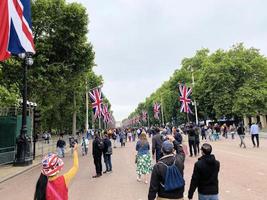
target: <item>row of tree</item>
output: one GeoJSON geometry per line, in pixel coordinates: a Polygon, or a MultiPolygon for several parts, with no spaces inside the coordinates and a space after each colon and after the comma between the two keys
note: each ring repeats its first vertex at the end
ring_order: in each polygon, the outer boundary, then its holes
{"type": "MultiPolygon", "coordinates": [[[[36,45],[36,55],[34,55],[34,63],[29,70],[28,77],[28,100],[38,103],[38,107],[41,111],[42,126],[43,130],[52,129],[59,131],[66,131],[71,132],[73,126],[77,125],[77,129],[84,128],[85,120],[85,102],[86,84],[89,90],[104,83],[101,76],[97,76],[93,71],[95,54],[92,45],[87,39],[89,19],[85,7],[77,3],[68,3],[64,0],[34,0],[32,3],[32,19],[35,47],[36,45]]],[[[22,88],[22,72],[21,61],[17,57],[0,64],[0,107],[9,107],[15,105],[21,97],[20,89],[22,88]]],[[[89,114],[89,119],[90,127],[92,124],[92,110],[90,107],[89,114]]],[[[105,102],[110,105],[106,98],[105,102]]]]}
{"type": "MultiPolygon", "coordinates": [[[[168,122],[184,123],[188,120],[186,114],[179,111],[180,107],[178,87],[179,84],[185,84],[193,89],[192,99],[197,101],[198,113],[200,120],[212,119],[217,120],[223,117],[232,118],[239,120],[244,116],[252,116],[258,114],[267,114],[267,59],[264,55],[260,54],[260,51],[254,48],[245,48],[243,44],[238,44],[227,50],[219,49],[212,53],[207,49],[198,50],[194,56],[190,58],[184,58],[181,63],[181,67],[175,71],[168,81],[164,82],[161,87],[154,92],[131,113],[128,119],[141,114],[143,110],[147,110],[151,124],[157,124],[160,122],[154,119],[153,114],[153,102],[160,102],[164,113],[164,121],[168,122]],[[192,81],[192,73],[194,74],[195,84],[193,88],[192,81]]],[[[194,116],[190,115],[191,120],[194,120],[194,116]]],[[[194,113],[194,106],[192,110],[194,113]]]]}

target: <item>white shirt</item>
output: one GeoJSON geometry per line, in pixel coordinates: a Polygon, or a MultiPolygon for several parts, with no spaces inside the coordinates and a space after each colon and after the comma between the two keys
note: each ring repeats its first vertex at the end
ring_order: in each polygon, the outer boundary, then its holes
{"type": "Polygon", "coordinates": [[[250,129],[250,132],[252,135],[259,134],[259,128],[257,124],[253,124],[250,129]]]}

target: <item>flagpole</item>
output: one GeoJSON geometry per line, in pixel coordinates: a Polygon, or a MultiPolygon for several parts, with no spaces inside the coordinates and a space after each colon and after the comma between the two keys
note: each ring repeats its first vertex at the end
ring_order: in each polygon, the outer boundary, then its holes
{"type": "Polygon", "coordinates": [[[88,120],[89,116],[89,110],[88,112],[89,107],[88,109],[89,105],[88,92],[87,77],[86,79],[86,96],[85,94],[86,100],[86,113],[85,126],[86,132],[87,132],[89,128],[87,127],[89,126],[88,122],[89,118],[88,120]]]}
{"type": "MultiPolygon", "coordinates": [[[[197,103],[194,97],[194,102],[193,102],[195,110],[195,117],[196,125],[198,125],[198,118],[197,107],[197,103]]],[[[194,77],[193,70],[192,66],[190,66],[191,70],[192,80],[192,85],[194,89],[195,82],[194,81],[194,77]]]]}
{"type": "Polygon", "coordinates": [[[166,124],[164,122],[164,113],[163,104],[162,93],[161,95],[161,109],[162,121],[162,125],[166,124]]]}

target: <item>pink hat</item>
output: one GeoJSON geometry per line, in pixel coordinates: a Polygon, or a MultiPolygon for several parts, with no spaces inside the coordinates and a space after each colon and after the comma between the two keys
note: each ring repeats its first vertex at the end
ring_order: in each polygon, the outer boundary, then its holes
{"type": "Polygon", "coordinates": [[[56,154],[50,153],[48,155],[43,158],[42,163],[42,167],[43,167],[41,171],[45,176],[54,176],[57,172],[61,170],[64,165],[64,163],[56,154]]]}

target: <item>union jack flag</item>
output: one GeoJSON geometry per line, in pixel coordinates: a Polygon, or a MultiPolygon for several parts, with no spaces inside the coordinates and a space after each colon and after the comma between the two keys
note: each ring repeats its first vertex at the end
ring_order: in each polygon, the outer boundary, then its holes
{"type": "Polygon", "coordinates": [[[108,105],[103,105],[102,112],[103,117],[105,122],[109,122],[110,120],[110,114],[108,110],[108,105]]]}
{"type": "Polygon", "coordinates": [[[147,112],[146,111],[142,111],[142,119],[144,122],[147,121],[147,112]]]}
{"type": "Polygon", "coordinates": [[[94,89],[90,92],[89,93],[92,104],[92,106],[94,113],[94,117],[97,118],[97,117],[100,118],[101,116],[102,110],[102,106],[103,102],[101,90],[100,88],[96,88],[94,89]]]}
{"type": "Polygon", "coordinates": [[[33,34],[31,28],[31,17],[30,0],[1,0],[0,7],[0,61],[8,59],[11,54],[19,55],[17,54],[28,52],[35,53],[33,38],[33,34]]]}
{"type": "Polygon", "coordinates": [[[156,102],[156,104],[155,102],[153,107],[154,113],[154,117],[155,119],[159,119],[160,105],[160,104],[156,102]]]}
{"type": "Polygon", "coordinates": [[[189,98],[191,93],[192,93],[192,89],[188,87],[185,86],[187,85],[179,85],[180,96],[180,100],[181,104],[180,112],[191,113],[192,113],[192,112],[189,105],[191,103],[191,99],[189,98]]]}

